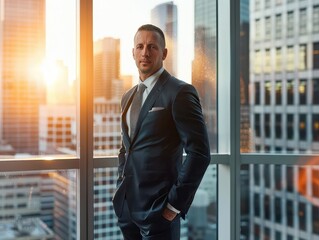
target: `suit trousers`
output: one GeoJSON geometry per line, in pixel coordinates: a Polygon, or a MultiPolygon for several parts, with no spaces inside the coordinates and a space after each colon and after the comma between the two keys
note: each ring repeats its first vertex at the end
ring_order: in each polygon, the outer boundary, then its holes
{"type": "Polygon", "coordinates": [[[126,199],[125,198],[123,209],[122,216],[118,218],[118,225],[120,228],[124,238],[124,240],[180,240],[180,215],[177,215],[173,221],[170,221],[161,216],[156,217],[151,223],[138,223],[131,218],[126,199]]]}

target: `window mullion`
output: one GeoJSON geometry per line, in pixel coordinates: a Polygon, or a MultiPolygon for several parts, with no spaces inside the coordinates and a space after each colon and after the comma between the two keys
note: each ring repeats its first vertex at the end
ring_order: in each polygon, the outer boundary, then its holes
{"type": "Polygon", "coordinates": [[[239,139],[240,125],[240,108],[239,75],[238,73],[239,69],[237,57],[238,57],[239,43],[238,39],[239,33],[239,2],[230,0],[219,0],[218,3],[218,134],[218,153],[225,153],[230,155],[229,164],[218,164],[218,239],[223,239],[228,240],[239,239],[240,235],[240,143],[239,139]]]}
{"type": "Polygon", "coordinates": [[[93,25],[92,0],[78,0],[78,37],[78,62],[77,66],[80,85],[79,94],[79,106],[77,106],[78,118],[80,120],[80,124],[78,124],[78,145],[80,157],[79,176],[78,181],[77,210],[78,215],[77,226],[80,240],[94,240],[93,230],[94,228],[93,213],[94,215],[93,206],[93,124],[93,43],[93,25]]]}

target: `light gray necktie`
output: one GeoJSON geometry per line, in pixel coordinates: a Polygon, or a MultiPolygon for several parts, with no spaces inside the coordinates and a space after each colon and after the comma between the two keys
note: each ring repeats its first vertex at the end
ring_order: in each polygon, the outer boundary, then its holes
{"type": "Polygon", "coordinates": [[[130,115],[130,137],[133,137],[135,130],[137,121],[140,111],[142,103],[143,97],[143,93],[144,91],[147,87],[142,83],[141,82],[138,86],[137,92],[136,92],[132,101],[130,115]]]}

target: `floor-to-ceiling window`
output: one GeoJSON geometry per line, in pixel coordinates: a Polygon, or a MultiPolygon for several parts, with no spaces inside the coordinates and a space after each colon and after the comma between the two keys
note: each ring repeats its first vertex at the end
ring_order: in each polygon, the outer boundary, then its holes
{"type": "Polygon", "coordinates": [[[120,118],[119,100],[122,94],[137,82],[137,74],[131,54],[134,33],[139,25],[149,22],[161,26],[168,39],[169,56],[164,67],[177,77],[195,86],[199,93],[209,133],[213,163],[209,168],[181,230],[183,239],[310,239],[318,237],[318,162],[316,155],[319,149],[318,68],[318,2],[314,0],[302,1],[235,0],[147,1],[58,0],[1,0],[0,5],[0,227],[0,237],[15,239],[25,235],[46,239],[121,239],[111,204],[111,199],[115,186],[117,160],[116,155],[121,139],[119,124],[120,118]]]}
{"type": "Polygon", "coordinates": [[[249,179],[249,187],[241,185],[247,191],[241,191],[244,201],[240,204],[250,206],[241,210],[241,225],[245,223],[244,227],[240,227],[241,239],[311,239],[318,238],[317,214],[318,204],[316,194],[318,186],[318,162],[316,156],[319,150],[318,142],[316,137],[318,132],[317,119],[319,108],[315,105],[318,71],[316,70],[318,63],[318,36],[315,23],[317,15],[318,1],[267,1],[241,0],[240,5],[246,7],[246,12],[240,11],[240,28],[242,32],[244,24],[248,25],[245,33],[240,39],[240,45],[250,45],[245,52],[240,52],[240,58],[246,57],[250,60],[244,63],[240,62],[240,73],[246,72],[245,81],[241,81],[241,89],[248,89],[240,92],[240,99],[248,98],[248,102],[241,102],[241,116],[248,113],[250,117],[247,124],[251,130],[245,141],[251,143],[245,149],[241,149],[241,161],[249,169],[241,174],[242,178],[249,179]],[[257,70],[249,66],[256,66],[256,62],[260,63],[257,70]],[[265,99],[256,105],[257,98],[265,99]],[[259,117],[264,115],[263,122],[259,117]]]}
{"type": "Polygon", "coordinates": [[[77,239],[78,231],[78,212],[77,189],[78,170],[75,161],[77,157],[79,144],[78,91],[78,80],[76,70],[77,33],[76,28],[76,1],[46,0],[2,0],[0,4],[0,165],[0,239],[77,239]]]}

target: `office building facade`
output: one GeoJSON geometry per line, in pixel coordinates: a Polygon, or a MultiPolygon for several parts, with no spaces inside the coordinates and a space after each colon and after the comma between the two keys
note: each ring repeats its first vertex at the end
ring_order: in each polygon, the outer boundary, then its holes
{"type": "MultiPolygon", "coordinates": [[[[306,1],[295,1],[291,0],[283,1],[250,1],[250,54],[251,58],[250,81],[250,118],[253,131],[253,148],[251,152],[289,154],[300,154],[319,153],[319,106],[318,98],[319,68],[318,64],[319,34],[319,2],[314,0],[306,1]]],[[[316,181],[318,177],[318,166],[308,167],[274,165],[250,165],[250,172],[250,231],[250,239],[262,238],[267,239],[319,239],[319,220],[318,185],[316,181]]]]}
{"type": "Polygon", "coordinates": [[[178,69],[177,62],[178,62],[177,57],[178,48],[177,45],[178,32],[177,23],[177,13],[178,15],[177,6],[172,2],[166,2],[168,3],[163,3],[156,6],[151,10],[151,22],[155,25],[162,29],[165,35],[166,41],[166,46],[168,50],[168,55],[164,62],[164,66],[167,71],[172,75],[177,76],[177,67],[178,69]]]}
{"type": "Polygon", "coordinates": [[[0,138],[12,146],[17,153],[23,153],[38,154],[38,128],[39,105],[45,103],[45,87],[42,75],[40,69],[41,64],[44,59],[45,49],[45,0],[28,0],[24,1],[14,0],[2,0],[0,4],[1,13],[0,42],[2,54],[0,55],[1,59],[0,75],[1,107],[0,115],[1,121],[0,138]]]}

